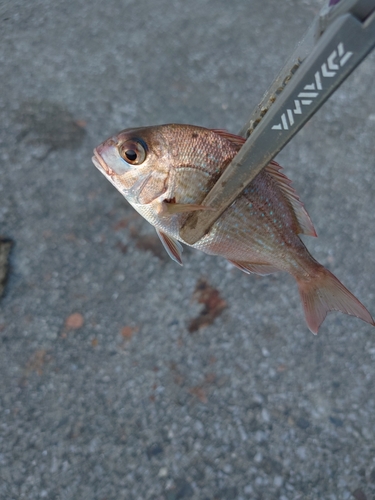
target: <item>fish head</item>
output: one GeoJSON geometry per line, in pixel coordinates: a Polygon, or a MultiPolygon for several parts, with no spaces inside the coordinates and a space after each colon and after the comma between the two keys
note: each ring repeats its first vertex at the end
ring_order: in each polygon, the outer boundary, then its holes
{"type": "Polygon", "coordinates": [[[167,139],[161,130],[156,127],[143,127],[123,130],[118,134],[109,138],[94,149],[93,163],[101,172],[123,195],[133,206],[149,204],[167,191],[170,167],[167,139]]]}

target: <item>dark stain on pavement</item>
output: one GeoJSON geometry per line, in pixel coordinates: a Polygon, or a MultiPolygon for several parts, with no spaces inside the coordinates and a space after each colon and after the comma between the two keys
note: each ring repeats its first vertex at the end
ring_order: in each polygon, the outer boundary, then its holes
{"type": "Polygon", "coordinates": [[[194,332],[213,323],[213,322],[223,311],[227,306],[227,304],[220,294],[218,290],[211,286],[205,279],[201,278],[198,282],[194,292],[193,297],[197,302],[204,305],[203,309],[197,317],[191,320],[188,329],[190,333],[194,332]]]}
{"type": "Polygon", "coordinates": [[[164,451],[162,445],[159,443],[153,443],[153,444],[149,446],[146,450],[147,457],[150,459],[155,456],[161,455],[163,452],[164,451]]]}
{"type": "Polygon", "coordinates": [[[175,484],[173,488],[167,492],[166,496],[166,500],[178,500],[186,498],[190,498],[194,495],[194,491],[192,487],[188,481],[183,478],[177,478],[174,482],[175,484]]]}
{"type": "Polygon", "coordinates": [[[85,127],[85,122],[76,118],[66,109],[60,104],[46,100],[29,100],[22,103],[16,114],[16,122],[21,125],[21,130],[17,138],[24,141],[29,144],[40,145],[45,145],[48,149],[48,153],[53,150],[62,149],[77,149],[82,143],[86,134],[85,127]]]}
{"type": "Polygon", "coordinates": [[[144,235],[138,237],[136,241],[136,247],[141,250],[146,251],[150,251],[158,258],[163,261],[167,261],[167,255],[158,237],[153,235],[144,235]]]}
{"type": "Polygon", "coordinates": [[[152,254],[162,261],[168,261],[168,256],[163,247],[158,236],[154,234],[150,234],[142,235],[136,227],[132,225],[129,229],[130,235],[135,242],[136,246],[139,250],[152,252],[152,254]]]}
{"type": "Polygon", "coordinates": [[[365,494],[362,489],[359,488],[354,491],[353,490],[352,496],[353,496],[355,500],[367,500],[367,496],[365,494]]]}
{"type": "Polygon", "coordinates": [[[0,300],[3,295],[5,291],[5,287],[9,276],[9,257],[13,244],[12,240],[3,238],[0,237],[0,300]]]}

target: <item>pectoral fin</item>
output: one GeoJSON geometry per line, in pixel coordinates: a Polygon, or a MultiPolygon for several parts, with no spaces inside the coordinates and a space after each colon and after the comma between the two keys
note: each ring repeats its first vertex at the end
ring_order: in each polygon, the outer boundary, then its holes
{"type": "Polygon", "coordinates": [[[252,273],[257,274],[263,276],[274,273],[281,270],[269,264],[258,263],[242,262],[234,261],[228,259],[231,263],[242,271],[248,274],[252,273]]]}
{"type": "Polygon", "coordinates": [[[195,204],[183,204],[165,200],[162,203],[162,212],[172,215],[174,214],[194,212],[194,211],[203,210],[214,211],[215,208],[207,206],[195,204]]]}
{"type": "Polygon", "coordinates": [[[171,259],[178,263],[178,264],[183,265],[181,256],[183,249],[182,245],[174,238],[169,236],[163,232],[156,228],[156,231],[164,247],[171,259]]]}

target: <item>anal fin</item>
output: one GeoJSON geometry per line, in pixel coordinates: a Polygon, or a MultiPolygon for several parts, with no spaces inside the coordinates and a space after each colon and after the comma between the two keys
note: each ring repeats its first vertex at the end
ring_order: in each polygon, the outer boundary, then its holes
{"type": "Polygon", "coordinates": [[[171,259],[178,263],[178,264],[182,265],[182,256],[183,248],[181,244],[174,238],[170,236],[156,228],[156,231],[164,247],[171,259]]]}
{"type": "Polygon", "coordinates": [[[264,263],[258,263],[244,262],[229,260],[233,265],[242,271],[248,274],[252,273],[257,274],[263,276],[277,272],[281,270],[270,264],[264,263]]]}

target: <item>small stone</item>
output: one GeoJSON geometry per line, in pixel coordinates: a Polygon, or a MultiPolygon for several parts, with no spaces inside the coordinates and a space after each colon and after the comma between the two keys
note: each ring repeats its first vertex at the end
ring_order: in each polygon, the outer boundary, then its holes
{"type": "Polygon", "coordinates": [[[167,476],[168,474],[168,469],[166,467],[162,467],[162,469],[161,467],[158,473],[158,477],[162,478],[167,476]]]}
{"type": "Polygon", "coordinates": [[[262,355],[265,357],[269,357],[270,355],[270,351],[269,353],[268,349],[264,348],[262,348],[262,355]]]}
{"type": "Polygon", "coordinates": [[[251,484],[250,484],[246,486],[245,485],[244,492],[244,493],[248,495],[253,493],[254,491],[254,490],[251,484]]]}
{"type": "Polygon", "coordinates": [[[257,443],[261,443],[267,441],[267,434],[265,432],[258,430],[255,434],[255,440],[257,443]]]}
{"type": "Polygon", "coordinates": [[[267,423],[270,422],[270,415],[267,409],[263,408],[261,413],[263,421],[267,423]]]}
{"type": "Polygon", "coordinates": [[[56,340],[58,336],[57,332],[55,331],[49,331],[46,335],[46,337],[50,340],[56,340]]]}
{"type": "Polygon", "coordinates": [[[274,479],[274,485],[277,487],[281,487],[283,483],[283,477],[279,476],[276,476],[274,479]]]}

